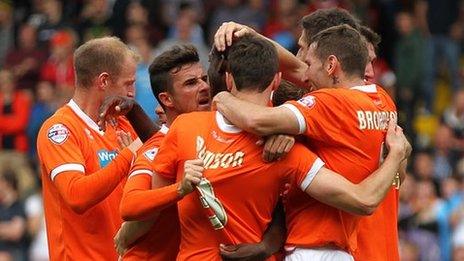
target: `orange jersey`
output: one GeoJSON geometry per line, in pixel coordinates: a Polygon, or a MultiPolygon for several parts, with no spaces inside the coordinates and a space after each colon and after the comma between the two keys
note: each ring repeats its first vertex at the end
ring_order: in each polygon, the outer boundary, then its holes
{"type": "MultiPolygon", "coordinates": [[[[324,89],[312,92],[298,101],[293,101],[283,105],[293,111],[300,124],[300,130],[304,133],[308,146],[326,163],[328,168],[341,174],[353,183],[359,183],[378,168],[387,126],[389,118],[396,118],[396,112],[382,100],[373,100],[370,96],[378,93],[375,85],[353,87],[349,89],[324,89]]],[[[286,244],[289,248],[293,246],[308,247],[334,246],[353,253],[357,247],[357,234],[360,217],[326,205],[295,189],[289,191],[286,207],[288,235],[286,244]]]]}
{"type": "MultiPolygon", "coordinates": [[[[135,242],[133,246],[124,254],[124,260],[175,260],[179,249],[180,232],[177,208],[175,204],[161,211],[154,224],[146,234],[135,242]]],[[[131,169],[129,177],[124,189],[124,193],[143,190],[150,190],[152,186],[151,178],[153,174],[152,169],[152,164],[162,140],[168,131],[167,127],[163,125],[159,132],[150,138],[139,150],[138,155],[131,169]]]]}
{"type": "MultiPolygon", "coordinates": [[[[38,152],[42,176],[44,205],[50,260],[117,260],[117,255],[114,247],[113,238],[122,223],[118,210],[123,188],[122,183],[128,174],[133,155],[127,148],[119,152],[115,127],[109,126],[106,132],[99,131],[98,126],[71,100],[68,104],[62,107],[44,123],[38,135],[38,152]]],[[[118,129],[133,133],[128,121],[120,119],[118,129]]]]}
{"type": "MultiPolygon", "coordinates": [[[[372,215],[366,217],[362,217],[358,226],[358,248],[354,254],[355,260],[366,261],[370,260],[389,261],[399,260],[399,251],[398,230],[397,226],[399,191],[394,185],[382,202],[377,208],[372,215]]],[[[380,102],[386,105],[385,108],[392,111],[396,111],[396,107],[390,97],[383,88],[378,88],[378,94],[369,94],[375,102],[380,102]]]]}
{"type": "Polygon", "coordinates": [[[220,260],[218,244],[256,243],[261,241],[264,232],[272,219],[273,210],[277,202],[281,187],[285,182],[294,180],[304,189],[309,185],[315,175],[323,165],[322,161],[302,145],[297,144],[283,160],[266,164],[262,160],[262,147],[257,146],[258,137],[242,131],[234,126],[227,124],[219,112],[195,112],[179,116],[173,124],[169,132],[163,141],[154,162],[155,172],[165,178],[180,181],[183,177],[185,160],[200,158],[204,163],[204,178],[195,191],[178,202],[178,208],[181,227],[181,241],[178,260],[220,260]]]}

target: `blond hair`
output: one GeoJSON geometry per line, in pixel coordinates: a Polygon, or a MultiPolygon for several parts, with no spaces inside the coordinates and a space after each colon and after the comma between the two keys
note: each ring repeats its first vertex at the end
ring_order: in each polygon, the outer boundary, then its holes
{"type": "Polygon", "coordinates": [[[93,80],[99,75],[104,72],[107,72],[110,76],[117,77],[121,71],[125,60],[127,56],[132,57],[135,61],[139,61],[139,56],[118,38],[116,37],[103,37],[90,40],[79,47],[74,53],[74,68],[76,76],[76,82],[77,86],[87,88],[92,85],[93,80]]]}

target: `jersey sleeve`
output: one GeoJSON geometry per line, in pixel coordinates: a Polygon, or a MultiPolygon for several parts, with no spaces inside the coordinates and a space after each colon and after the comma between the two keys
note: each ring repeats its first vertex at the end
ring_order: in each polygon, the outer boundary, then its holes
{"type": "Polygon", "coordinates": [[[169,180],[174,181],[176,180],[177,167],[179,162],[179,158],[178,135],[179,128],[182,126],[178,122],[179,116],[174,122],[171,126],[168,133],[164,138],[159,148],[155,159],[152,166],[155,173],[169,180]]]}
{"type": "Polygon", "coordinates": [[[45,168],[48,176],[43,178],[49,178],[53,181],[57,175],[67,171],[75,171],[85,173],[85,159],[81,152],[79,145],[79,138],[76,132],[71,129],[64,123],[56,123],[44,127],[38,134],[37,143],[38,153],[42,164],[45,168]]]}
{"type": "Polygon", "coordinates": [[[147,175],[152,176],[153,174],[152,165],[158,151],[158,146],[156,146],[152,140],[148,140],[138,151],[137,156],[133,164],[132,165],[129,176],[129,179],[137,175],[147,175]]]}
{"type": "Polygon", "coordinates": [[[128,148],[123,149],[106,167],[92,173],[87,173],[85,166],[85,162],[78,142],[78,138],[76,134],[68,129],[65,124],[53,124],[50,128],[46,127],[39,132],[38,145],[39,157],[45,170],[43,178],[50,178],[65,202],[77,213],[83,213],[103,200],[110,194],[123,178],[127,176],[133,158],[132,153],[128,148]]]}
{"type": "Polygon", "coordinates": [[[290,177],[294,182],[301,190],[305,191],[319,171],[324,165],[324,162],[316,155],[304,146],[297,143],[292,149],[288,155],[283,160],[285,169],[290,170],[289,173],[290,177]]]}
{"type": "Polygon", "coordinates": [[[124,192],[121,201],[120,210],[122,218],[127,221],[142,220],[146,220],[154,217],[156,213],[167,207],[175,203],[181,199],[177,191],[179,184],[176,183],[155,189],[151,189],[151,177],[147,175],[136,175],[129,178],[124,188],[124,192]]]}
{"type": "Polygon", "coordinates": [[[300,125],[300,133],[310,138],[319,140],[336,137],[339,135],[340,131],[338,121],[343,112],[340,109],[340,103],[335,95],[316,91],[304,97],[297,101],[290,101],[281,106],[290,109],[297,119],[300,125]]]}

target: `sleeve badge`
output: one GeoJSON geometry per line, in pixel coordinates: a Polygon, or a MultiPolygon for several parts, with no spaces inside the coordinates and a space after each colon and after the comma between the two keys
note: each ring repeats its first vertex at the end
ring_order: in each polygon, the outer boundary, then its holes
{"type": "Polygon", "coordinates": [[[54,144],[59,145],[63,144],[68,138],[70,134],[69,130],[68,129],[65,125],[61,124],[54,124],[53,126],[49,128],[47,135],[49,140],[54,143],[54,144]]]}
{"type": "Polygon", "coordinates": [[[316,102],[316,97],[315,97],[311,95],[308,95],[304,97],[297,101],[299,103],[305,106],[309,108],[315,107],[314,106],[316,102]]]}
{"type": "Polygon", "coordinates": [[[155,148],[148,150],[143,153],[145,157],[151,161],[153,161],[158,151],[158,148],[155,148]]]}

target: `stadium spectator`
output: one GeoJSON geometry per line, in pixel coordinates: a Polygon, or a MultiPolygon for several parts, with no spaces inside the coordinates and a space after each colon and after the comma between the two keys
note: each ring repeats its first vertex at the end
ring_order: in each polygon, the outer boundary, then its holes
{"type": "Polygon", "coordinates": [[[452,221],[452,216],[463,202],[463,194],[459,187],[459,181],[453,177],[449,177],[442,180],[441,185],[441,196],[443,201],[437,212],[438,231],[440,252],[441,254],[441,260],[451,260],[452,246],[452,229],[454,225],[452,221]]]}
{"type": "Polygon", "coordinates": [[[161,12],[161,10],[149,10],[143,5],[141,1],[131,1],[128,6],[125,14],[127,26],[136,25],[142,26],[144,30],[146,37],[151,45],[155,45],[160,42],[164,38],[164,34],[159,24],[151,23],[149,16],[150,12],[157,12],[155,11],[161,12]]]}
{"type": "Polygon", "coordinates": [[[153,94],[150,84],[149,73],[148,74],[149,65],[152,61],[154,57],[154,51],[152,46],[148,40],[142,26],[137,24],[133,24],[126,29],[126,38],[127,44],[139,54],[141,58],[137,64],[135,88],[135,99],[140,105],[148,116],[153,120],[157,120],[157,116],[154,111],[158,104],[153,94]]]}
{"type": "Polygon", "coordinates": [[[8,50],[13,46],[14,41],[14,37],[13,33],[14,33],[13,15],[13,10],[10,1],[0,1],[0,40],[1,38],[0,45],[0,66],[4,66],[4,59],[8,50]]]}
{"type": "Polygon", "coordinates": [[[45,120],[51,116],[61,104],[59,104],[57,95],[55,91],[55,87],[51,83],[44,81],[39,82],[36,88],[36,99],[31,109],[31,113],[27,127],[27,134],[29,141],[30,146],[28,154],[33,162],[37,163],[37,136],[41,126],[45,120]]]}
{"type": "MultiPolygon", "coordinates": [[[[178,19],[185,16],[189,17],[192,24],[192,31],[189,41],[196,46],[205,46],[204,36],[204,32],[202,28],[198,22],[199,16],[198,10],[194,6],[190,4],[185,2],[181,2],[176,16],[178,19]]],[[[176,22],[173,22],[170,27],[166,38],[179,38],[179,29],[177,25],[176,27],[176,22]]]]}
{"type": "Polygon", "coordinates": [[[424,55],[424,70],[423,84],[425,96],[425,107],[431,114],[434,110],[434,103],[436,83],[441,63],[445,60],[451,83],[452,88],[455,92],[460,86],[461,82],[459,74],[459,58],[461,53],[458,41],[453,34],[453,27],[457,26],[457,23],[461,15],[460,11],[459,0],[451,0],[447,1],[435,0],[422,0],[418,2],[418,21],[421,31],[427,36],[424,55]]]}
{"type": "Polygon", "coordinates": [[[27,217],[27,233],[30,241],[29,254],[29,261],[48,261],[49,257],[47,241],[46,232],[46,228],[43,205],[43,201],[41,187],[39,184],[39,188],[30,196],[26,199],[24,204],[25,208],[25,212],[27,217]]]}
{"type": "Polygon", "coordinates": [[[30,97],[24,91],[16,90],[13,74],[7,70],[0,70],[0,148],[0,170],[10,169],[14,169],[18,176],[20,195],[24,196],[33,188],[33,176],[26,153],[28,149],[29,145],[26,134],[27,125],[30,117],[30,108],[31,104],[30,97]]]}
{"type": "Polygon", "coordinates": [[[16,89],[16,85],[14,77],[11,71],[5,70],[0,70],[0,126],[2,126],[0,133],[1,146],[0,147],[3,150],[8,150],[26,153],[28,148],[28,143],[25,131],[26,130],[30,115],[30,97],[25,93],[16,89]]]}
{"type": "Polygon", "coordinates": [[[55,32],[50,40],[50,46],[51,50],[50,56],[46,62],[43,65],[41,69],[41,75],[40,79],[43,81],[47,81],[55,85],[58,91],[64,93],[64,95],[70,97],[74,89],[75,79],[73,64],[73,52],[75,47],[76,41],[74,33],[68,30],[60,30],[55,32]]]}
{"type": "Polygon", "coordinates": [[[106,0],[96,0],[92,1],[86,1],[80,15],[77,26],[77,31],[81,39],[85,42],[91,39],[97,38],[110,35],[112,31],[110,27],[110,15],[111,10],[110,1],[106,0]]]}
{"type": "Polygon", "coordinates": [[[464,150],[464,89],[458,89],[454,94],[453,100],[451,105],[446,109],[442,116],[442,123],[449,127],[453,132],[452,143],[455,150],[460,153],[460,157],[462,157],[464,150]]]}
{"type": "MultiPolygon", "coordinates": [[[[176,45],[188,44],[191,43],[192,37],[192,33],[194,33],[195,25],[194,21],[192,16],[185,12],[180,14],[183,16],[178,17],[175,23],[175,29],[174,29],[177,33],[177,35],[174,35],[173,38],[167,38],[159,43],[156,47],[155,54],[158,55],[163,52],[171,48],[176,45]]],[[[200,44],[194,44],[199,54],[201,63],[202,63],[203,67],[208,68],[208,57],[209,49],[204,44],[198,43],[200,44]]]]}
{"type": "Polygon", "coordinates": [[[418,181],[416,191],[413,202],[413,214],[407,218],[408,227],[406,231],[407,235],[406,238],[410,241],[417,245],[419,250],[420,260],[440,260],[440,251],[438,237],[437,211],[442,207],[442,201],[438,198],[435,185],[429,180],[418,181]]]}
{"type": "Polygon", "coordinates": [[[219,5],[213,13],[209,25],[209,35],[210,43],[214,38],[215,33],[223,22],[236,21],[234,22],[250,25],[250,26],[259,30],[263,27],[261,16],[257,16],[254,11],[246,4],[239,0],[220,0],[219,5]]]}
{"type": "Polygon", "coordinates": [[[5,64],[5,68],[11,70],[16,79],[18,89],[25,89],[33,92],[39,79],[40,69],[46,58],[46,53],[42,48],[38,46],[37,40],[36,27],[26,23],[20,26],[18,34],[17,48],[14,48],[9,51],[6,57],[5,64]]]}
{"type": "Polygon", "coordinates": [[[425,42],[419,30],[415,27],[415,23],[413,15],[405,10],[397,14],[396,19],[396,28],[399,34],[399,38],[395,45],[394,59],[395,63],[393,67],[395,71],[397,80],[396,83],[396,93],[398,109],[404,113],[404,115],[400,115],[401,121],[405,123],[405,128],[408,134],[413,134],[413,125],[409,119],[414,118],[416,107],[421,96],[425,95],[423,88],[422,88],[424,72],[424,54],[423,56],[425,42]]]}
{"type": "Polygon", "coordinates": [[[50,41],[57,31],[61,30],[68,25],[66,19],[69,17],[66,17],[63,11],[63,2],[56,0],[46,0],[42,1],[34,1],[34,4],[37,5],[36,13],[30,16],[29,22],[33,25],[38,28],[37,36],[40,44],[48,47],[48,42],[50,41]]]}
{"type": "Polygon", "coordinates": [[[295,16],[295,13],[298,12],[300,6],[298,5],[297,1],[293,0],[288,0],[284,1],[277,1],[276,5],[274,9],[274,15],[269,19],[268,23],[264,26],[262,34],[274,40],[285,48],[295,53],[298,48],[297,43],[299,31],[295,29],[295,24],[297,24],[297,20],[299,17],[295,16]]]}
{"type": "Polygon", "coordinates": [[[11,260],[15,260],[22,261],[27,260],[27,247],[25,238],[26,226],[26,217],[24,207],[20,200],[17,176],[15,172],[11,171],[5,171],[0,174],[0,253],[7,253],[11,258],[11,260]]]}

